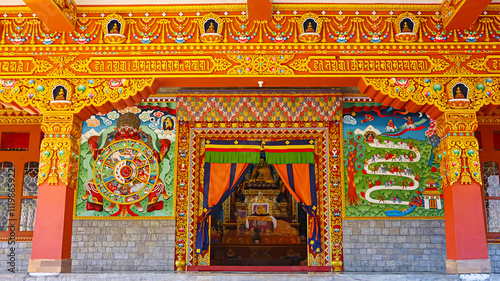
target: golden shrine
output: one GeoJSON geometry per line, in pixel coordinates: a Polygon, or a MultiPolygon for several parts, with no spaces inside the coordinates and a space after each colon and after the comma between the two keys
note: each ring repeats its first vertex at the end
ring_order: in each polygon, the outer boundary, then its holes
{"type": "MultiPolygon", "coordinates": [[[[348,227],[370,221],[373,232],[395,221],[444,221],[446,256],[438,259],[449,274],[500,272],[488,249],[495,249],[500,233],[500,213],[496,211],[500,190],[496,150],[500,150],[500,139],[497,134],[500,99],[499,73],[500,5],[494,0],[397,1],[393,4],[371,4],[366,1],[316,3],[252,0],[235,4],[197,1],[191,5],[165,1],[135,5],[127,0],[119,0],[114,7],[101,1],[74,1],[8,0],[0,5],[0,237],[7,246],[10,240],[30,243],[26,270],[33,273],[69,272],[91,258],[73,255],[71,249],[95,250],[111,263],[114,258],[96,250],[107,238],[99,237],[96,246],[72,241],[74,235],[87,235],[86,221],[103,232],[115,222],[113,234],[132,221],[153,222],[147,229],[157,244],[170,238],[165,256],[145,255],[145,248],[154,253],[156,246],[130,246],[130,263],[168,258],[168,270],[218,270],[237,265],[261,271],[267,265],[302,271],[342,271],[356,266],[343,263],[353,247],[347,236],[368,240],[364,233],[348,227]],[[170,236],[158,238],[159,225],[173,220],[170,236]],[[18,222],[13,231],[7,228],[11,222],[18,222]],[[259,144],[266,156],[261,162],[259,144]],[[425,187],[434,178],[433,187],[425,187]]],[[[372,270],[410,270],[404,267],[385,265],[372,270]]],[[[144,242],[136,233],[125,233],[132,242],[144,242]]],[[[425,253],[405,256],[437,255],[425,253]]]]}

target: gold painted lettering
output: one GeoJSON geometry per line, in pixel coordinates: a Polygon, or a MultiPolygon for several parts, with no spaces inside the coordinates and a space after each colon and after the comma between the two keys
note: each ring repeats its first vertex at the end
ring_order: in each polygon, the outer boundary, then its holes
{"type": "Polygon", "coordinates": [[[354,71],[358,71],[358,61],[357,63],[356,59],[354,59],[351,61],[350,68],[354,71]]]}
{"type": "Polygon", "coordinates": [[[320,71],[324,71],[323,66],[323,61],[321,60],[315,60],[313,65],[314,69],[320,71]]]}
{"type": "Polygon", "coordinates": [[[330,64],[334,63],[336,66],[336,62],[335,60],[329,61],[331,60],[326,60],[325,63],[325,67],[326,71],[331,71],[333,66],[330,64]]]}
{"type": "Polygon", "coordinates": [[[425,61],[421,61],[423,60],[419,61],[419,70],[422,71],[426,70],[427,67],[425,61]]]}

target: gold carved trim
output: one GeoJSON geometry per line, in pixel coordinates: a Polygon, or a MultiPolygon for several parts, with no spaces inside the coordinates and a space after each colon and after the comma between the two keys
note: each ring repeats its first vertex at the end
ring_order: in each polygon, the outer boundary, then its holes
{"type": "Polygon", "coordinates": [[[0,125],[40,125],[42,122],[42,116],[0,116],[0,125]]]}
{"type": "Polygon", "coordinates": [[[500,125],[500,116],[478,116],[477,119],[478,125],[500,125]]]}

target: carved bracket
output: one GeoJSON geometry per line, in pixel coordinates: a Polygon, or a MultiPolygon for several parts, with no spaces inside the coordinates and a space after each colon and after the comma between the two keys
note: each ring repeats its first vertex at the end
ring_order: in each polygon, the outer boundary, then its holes
{"type": "Polygon", "coordinates": [[[437,119],[437,133],[442,139],[439,148],[439,153],[438,158],[441,162],[440,167],[442,182],[443,187],[450,186],[460,180],[460,184],[471,184],[473,179],[477,183],[482,184],[477,140],[474,136],[474,132],[477,128],[476,112],[466,112],[466,113],[454,111],[455,112],[446,112],[437,119]]]}
{"type": "Polygon", "coordinates": [[[66,114],[50,115],[48,114],[43,116],[42,126],[42,130],[45,134],[45,138],[43,139],[40,150],[40,172],[38,180],[38,185],[46,182],[50,185],[57,185],[61,183],[71,187],[76,187],[78,174],[78,165],[80,146],[79,140],[81,135],[81,120],[74,115],[70,114],[66,114]]]}

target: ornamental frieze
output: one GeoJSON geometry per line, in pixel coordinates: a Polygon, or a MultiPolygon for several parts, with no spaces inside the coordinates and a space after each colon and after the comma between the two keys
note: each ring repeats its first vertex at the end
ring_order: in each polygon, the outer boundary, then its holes
{"type": "Polygon", "coordinates": [[[374,5],[368,5],[364,8],[353,5],[289,5],[279,4],[273,6],[273,14],[269,21],[253,21],[248,18],[245,5],[194,6],[152,7],[123,7],[127,9],[104,9],[82,8],[71,16],[75,24],[75,31],[69,32],[50,30],[36,17],[26,9],[4,8],[0,11],[4,16],[1,25],[3,31],[0,35],[0,45],[90,45],[94,44],[113,45],[156,44],[174,44],[197,43],[204,44],[245,43],[272,44],[295,43],[317,43],[356,44],[361,43],[376,44],[411,43],[415,44],[428,43],[454,43],[496,42],[500,40],[500,21],[494,13],[482,14],[470,28],[462,30],[445,30],[442,17],[435,10],[424,5],[402,5],[400,12],[396,6],[389,9],[374,5]]]}
{"type": "Polygon", "coordinates": [[[445,67],[450,65],[444,61],[436,61],[431,58],[423,56],[422,57],[414,56],[397,57],[393,56],[389,57],[377,56],[338,56],[309,56],[307,59],[297,60],[290,66],[297,71],[307,71],[311,73],[324,74],[353,73],[392,73],[396,72],[405,73],[429,73],[442,70],[445,67]]]}
{"type": "Polygon", "coordinates": [[[384,95],[404,101],[411,101],[416,104],[423,105],[427,104],[435,107],[442,112],[459,109],[464,110],[479,110],[482,106],[490,104],[500,104],[500,98],[498,94],[498,87],[499,82],[497,78],[483,78],[479,77],[471,78],[416,78],[394,77],[392,78],[364,78],[365,84],[372,87],[384,95]]]}
{"type": "Polygon", "coordinates": [[[490,73],[494,76],[500,74],[500,56],[477,56],[461,54],[436,56],[414,55],[403,55],[399,56],[385,55],[372,56],[368,55],[314,55],[303,52],[295,54],[285,54],[278,52],[268,52],[264,53],[253,50],[249,50],[231,54],[196,54],[192,52],[188,55],[128,55],[124,52],[118,56],[91,56],[86,55],[70,56],[49,56],[48,60],[29,57],[0,58],[0,78],[11,79],[18,77],[28,77],[34,75],[61,78],[69,78],[81,75],[90,75],[108,77],[113,77],[117,75],[138,76],[149,74],[159,78],[180,75],[194,75],[203,76],[207,74],[248,76],[259,75],[282,75],[286,76],[307,74],[313,76],[337,76],[354,75],[365,76],[392,74],[396,72],[402,75],[428,75],[432,73],[433,77],[468,76],[477,73],[490,73]]]}

